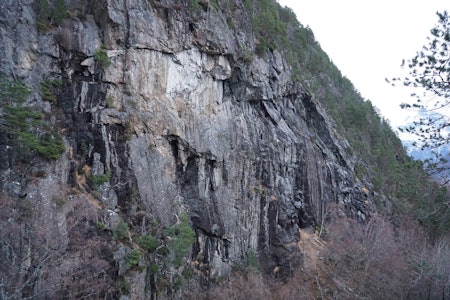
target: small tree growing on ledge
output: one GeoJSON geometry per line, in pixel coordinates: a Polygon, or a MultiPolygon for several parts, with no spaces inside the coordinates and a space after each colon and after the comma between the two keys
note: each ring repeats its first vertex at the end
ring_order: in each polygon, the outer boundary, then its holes
{"type": "Polygon", "coordinates": [[[19,81],[15,81],[9,80],[0,76],[0,110],[2,108],[0,124],[0,131],[7,133],[14,143],[27,149],[36,151],[45,158],[52,159],[57,159],[64,152],[65,148],[60,135],[46,125],[42,119],[42,113],[24,104],[31,91],[26,85],[19,81]]]}
{"type": "Polygon", "coordinates": [[[67,12],[67,8],[64,0],[55,0],[52,4],[47,0],[35,0],[33,6],[36,13],[36,25],[39,30],[44,31],[52,27],[52,26],[61,24],[64,19],[68,16],[67,12]]]}
{"type": "Polygon", "coordinates": [[[95,61],[98,62],[101,67],[104,68],[109,67],[107,66],[111,65],[111,62],[106,51],[106,47],[102,45],[95,53],[94,56],[95,61]]]}
{"type": "Polygon", "coordinates": [[[191,247],[195,240],[195,234],[194,230],[190,227],[187,214],[188,213],[184,212],[180,215],[180,223],[168,229],[168,233],[171,238],[169,245],[172,252],[173,250],[174,258],[173,263],[177,266],[181,266],[183,262],[184,257],[189,254],[191,247]]]}

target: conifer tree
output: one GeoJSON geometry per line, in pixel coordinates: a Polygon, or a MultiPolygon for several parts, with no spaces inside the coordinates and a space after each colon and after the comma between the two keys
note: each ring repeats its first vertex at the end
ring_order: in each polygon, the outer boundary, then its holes
{"type": "MultiPolygon", "coordinates": [[[[393,78],[391,82],[395,85],[395,83],[400,82],[405,86],[417,88],[420,92],[412,94],[414,100],[410,103],[402,103],[401,107],[405,109],[417,109],[421,111],[420,116],[417,120],[410,125],[399,129],[417,135],[422,149],[436,149],[450,143],[450,114],[447,109],[450,108],[450,18],[448,12],[444,11],[443,13],[437,12],[438,21],[434,28],[432,28],[431,33],[421,51],[418,51],[412,59],[404,61],[402,65],[408,69],[409,76],[402,78],[393,78]]],[[[435,152],[437,156],[433,163],[429,164],[433,169],[446,162],[444,159],[447,153],[435,152]]]]}

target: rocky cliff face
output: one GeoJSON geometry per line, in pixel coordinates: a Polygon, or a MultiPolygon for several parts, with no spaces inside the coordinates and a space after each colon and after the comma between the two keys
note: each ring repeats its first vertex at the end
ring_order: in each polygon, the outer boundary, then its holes
{"type": "Polygon", "coordinates": [[[57,161],[48,161],[38,157],[30,161],[20,161],[6,138],[2,144],[2,236],[1,291],[5,298],[38,295],[49,298],[90,296],[115,297],[120,294],[140,299],[174,293],[174,282],[188,269],[207,280],[229,275],[233,265],[243,263],[250,255],[256,255],[264,273],[286,278],[301,262],[301,252],[298,247],[299,229],[320,225],[330,203],[338,204],[345,211],[366,219],[371,200],[354,178],[352,160],[346,152],[346,142],[339,137],[326,113],[298,82],[292,81],[290,67],[279,51],[273,51],[262,57],[254,54],[255,41],[243,1],[194,1],[198,6],[186,2],[137,0],[65,1],[70,17],[39,32],[36,27],[37,13],[30,0],[2,2],[0,11],[1,73],[10,78],[22,79],[33,91],[30,104],[47,114],[49,126],[56,127],[63,136],[66,151],[57,161]],[[195,234],[195,241],[180,266],[169,263],[177,250],[170,246],[175,237],[166,230],[181,225],[184,212],[195,234]],[[57,100],[52,103],[43,99],[40,83],[56,79],[63,83],[55,93],[57,100]],[[158,246],[156,252],[145,252],[139,238],[144,235],[156,237],[158,246]],[[133,254],[138,253],[138,261],[132,261],[133,254]]]}

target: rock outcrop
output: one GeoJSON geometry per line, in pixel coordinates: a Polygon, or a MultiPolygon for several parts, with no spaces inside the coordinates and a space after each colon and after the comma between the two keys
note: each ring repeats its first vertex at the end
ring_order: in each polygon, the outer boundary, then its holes
{"type": "Polygon", "coordinates": [[[265,273],[287,278],[302,261],[298,245],[300,228],[319,226],[327,213],[327,206],[332,203],[363,220],[370,215],[371,197],[353,175],[354,163],[346,151],[347,143],[336,132],[332,121],[318,102],[297,82],[291,80],[291,69],[280,51],[272,51],[263,56],[253,55],[256,42],[242,1],[198,1],[196,10],[188,2],[135,0],[65,1],[70,17],[39,31],[36,26],[37,13],[30,0],[2,2],[0,12],[0,72],[6,76],[24,81],[34,91],[29,103],[48,114],[48,122],[62,133],[66,150],[60,159],[51,162],[37,158],[27,165],[17,160],[11,145],[2,143],[2,206],[11,210],[2,212],[2,257],[15,258],[14,262],[2,262],[3,281],[0,287],[3,296],[42,295],[52,298],[86,296],[86,292],[108,298],[121,292],[137,299],[144,299],[162,290],[168,293],[171,289],[158,282],[161,277],[172,283],[187,264],[207,280],[228,275],[233,265],[244,262],[248,256],[256,254],[265,273]],[[184,212],[197,238],[183,267],[168,266],[171,238],[166,229],[178,224],[184,212]],[[158,250],[134,264],[129,254],[142,248],[137,237],[145,234],[154,235],[159,241],[158,250]],[[54,79],[62,81],[55,103],[42,100],[39,83],[54,79]],[[18,266],[18,272],[7,272],[8,263],[18,266]]]}

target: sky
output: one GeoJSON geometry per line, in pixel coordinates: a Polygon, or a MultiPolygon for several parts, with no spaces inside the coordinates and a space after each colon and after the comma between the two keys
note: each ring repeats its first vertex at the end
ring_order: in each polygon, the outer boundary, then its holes
{"type": "Polygon", "coordinates": [[[364,98],[370,100],[380,111],[382,116],[388,119],[394,129],[405,124],[410,113],[399,108],[400,103],[411,101],[411,91],[401,86],[393,87],[384,80],[390,78],[407,75],[407,70],[401,68],[402,60],[412,58],[426,43],[426,38],[438,20],[436,12],[450,9],[450,2],[446,0],[383,0],[373,1],[351,0],[278,0],[279,4],[293,9],[300,23],[311,28],[317,41],[333,62],[340,70],[354,85],[364,98]]]}

